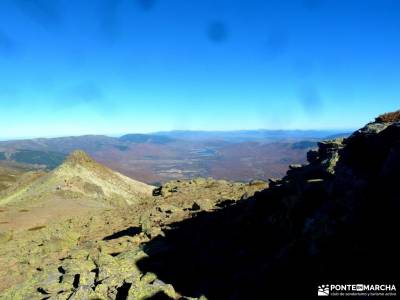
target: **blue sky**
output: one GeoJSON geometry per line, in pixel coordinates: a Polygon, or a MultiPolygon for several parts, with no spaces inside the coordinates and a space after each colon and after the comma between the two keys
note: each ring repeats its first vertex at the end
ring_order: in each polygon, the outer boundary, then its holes
{"type": "Polygon", "coordinates": [[[223,130],[267,128],[276,129],[309,129],[356,128],[383,112],[399,109],[400,104],[400,1],[394,0],[189,0],[1,0],[0,8],[0,137],[27,137],[96,134],[112,134],[181,129],[223,130]]]}

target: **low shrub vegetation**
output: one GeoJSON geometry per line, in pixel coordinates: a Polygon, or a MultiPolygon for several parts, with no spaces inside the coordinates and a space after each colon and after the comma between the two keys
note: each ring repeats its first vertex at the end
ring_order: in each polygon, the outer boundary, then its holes
{"type": "Polygon", "coordinates": [[[400,121],[400,110],[398,110],[394,112],[385,113],[379,116],[375,119],[376,122],[380,122],[384,123],[391,122],[400,121]]]}

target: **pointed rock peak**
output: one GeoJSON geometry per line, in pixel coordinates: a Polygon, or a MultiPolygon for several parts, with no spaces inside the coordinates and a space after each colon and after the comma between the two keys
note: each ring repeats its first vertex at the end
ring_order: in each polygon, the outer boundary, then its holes
{"type": "Polygon", "coordinates": [[[87,153],[81,150],[76,150],[71,153],[70,154],[67,159],[66,162],[69,162],[77,164],[81,164],[92,163],[96,161],[90,157],[87,153]]]}

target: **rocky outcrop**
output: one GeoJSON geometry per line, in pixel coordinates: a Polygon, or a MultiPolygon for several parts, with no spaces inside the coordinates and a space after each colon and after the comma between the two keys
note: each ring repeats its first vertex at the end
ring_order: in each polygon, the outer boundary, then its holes
{"type": "Polygon", "coordinates": [[[91,250],[88,244],[89,248],[73,250],[60,263],[40,272],[33,278],[27,281],[22,288],[14,290],[9,296],[12,299],[42,299],[40,298],[55,299],[126,299],[130,290],[130,295],[128,299],[143,299],[162,292],[172,298],[176,298],[176,294],[172,286],[161,281],[152,273],[142,274],[138,269],[135,262],[147,255],[139,249],[125,252],[115,257],[97,251],[91,250]]]}
{"type": "Polygon", "coordinates": [[[259,180],[246,183],[241,183],[222,180],[215,180],[212,178],[199,178],[201,177],[190,180],[176,180],[167,182],[161,186],[153,190],[153,196],[161,196],[167,199],[173,196],[173,201],[181,207],[186,208],[192,205],[194,200],[188,200],[191,199],[197,199],[198,202],[207,202],[207,199],[216,204],[226,199],[237,200],[242,199],[245,193],[247,197],[254,195],[252,194],[257,191],[264,189],[268,186],[266,182],[259,180]]]}
{"type": "Polygon", "coordinates": [[[94,159],[89,156],[88,154],[81,150],[76,150],[72,152],[71,152],[69,156],[67,158],[65,162],[68,163],[77,165],[94,164],[96,163],[94,159]]]}

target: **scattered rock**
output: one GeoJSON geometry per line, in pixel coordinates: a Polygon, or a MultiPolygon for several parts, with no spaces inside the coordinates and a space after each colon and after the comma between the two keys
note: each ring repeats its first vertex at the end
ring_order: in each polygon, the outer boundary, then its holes
{"type": "Polygon", "coordinates": [[[199,205],[195,202],[194,202],[190,210],[195,211],[197,211],[201,209],[200,205],[199,205]]]}
{"type": "Polygon", "coordinates": [[[289,169],[293,170],[296,169],[300,168],[304,165],[298,164],[290,164],[289,167],[289,169]]]}

